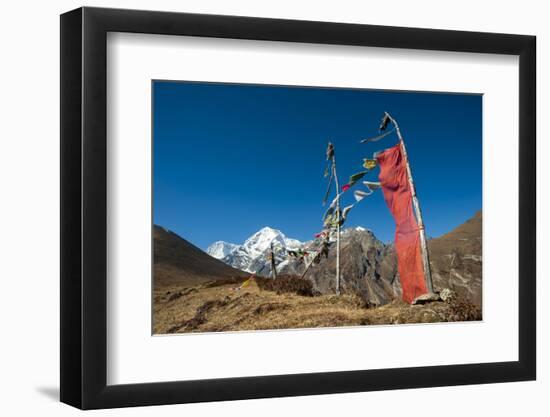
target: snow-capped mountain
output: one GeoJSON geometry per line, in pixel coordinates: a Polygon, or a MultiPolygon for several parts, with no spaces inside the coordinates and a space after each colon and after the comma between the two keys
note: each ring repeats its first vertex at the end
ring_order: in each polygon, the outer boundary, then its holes
{"type": "Polygon", "coordinates": [[[274,248],[280,247],[290,249],[294,249],[299,248],[303,243],[295,239],[287,238],[281,231],[268,227],[264,227],[246,240],[242,246],[243,249],[253,256],[263,254],[270,246],[272,241],[274,248]]]}
{"type": "Polygon", "coordinates": [[[207,253],[211,256],[217,259],[221,259],[230,254],[239,248],[239,245],[222,241],[217,241],[210,245],[207,250],[207,253]]]}
{"type": "Polygon", "coordinates": [[[286,250],[294,250],[302,247],[304,244],[298,240],[286,237],[280,230],[273,229],[269,227],[265,227],[260,230],[251,236],[241,245],[220,241],[214,243],[208,247],[207,252],[213,257],[221,260],[225,263],[241,270],[262,275],[269,275],[270,271],[270,263],[268,255],[270,254],[270,246],[272,241],[277,265],[286,259],[286,250]]]}

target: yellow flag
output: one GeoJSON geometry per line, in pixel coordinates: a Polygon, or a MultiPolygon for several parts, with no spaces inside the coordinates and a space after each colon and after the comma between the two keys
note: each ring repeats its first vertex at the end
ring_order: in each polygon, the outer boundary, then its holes
{"type": "Polygon", "coordinates": [[[245,288],[250,285],[251,282],[254,278],[254,276],[251,276],[249,279],[244,282],[243,283],[240,287],[241,288],[245,288]]]}
{"type": "Polygon", "coordinates": [[[365,168],[369,170],[370,170],[374,169],[377,165],[377,161],[373,159],[364,159],[363,166],[365,168]]]}

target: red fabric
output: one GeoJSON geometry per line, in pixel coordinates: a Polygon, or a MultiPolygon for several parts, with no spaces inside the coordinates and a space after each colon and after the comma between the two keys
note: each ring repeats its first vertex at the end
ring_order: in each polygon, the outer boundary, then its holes
{"type": "Polygon", "coordinates": [[[419,231],[412,206],[412,195],[408,181],[406,164],[399,144],[378,154],[376,158],[380,167],[379,178],[386,203],[394,218],[396,224],[395,243],[403,300],[410,303],[417,297],[428,292],[426,286],[424,275],[419,231]]]}

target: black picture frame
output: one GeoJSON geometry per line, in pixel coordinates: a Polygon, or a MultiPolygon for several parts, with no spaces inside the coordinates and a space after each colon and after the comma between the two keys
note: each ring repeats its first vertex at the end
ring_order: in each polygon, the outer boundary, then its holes
{"type": "Polygon", "coordinates": [[[85,7],[63,14],[61,18],[61,351],[61,401],[82,409],[89,409],[337,393],[534,380],[536,376],[536,39],[531,36],[286,20],[162,12],[93,8],[85,7]],[[108,32],[120,32],[328,44],[517,55],[519,59],[519,331],[519,361],[505,362],[265,376],[107,386],[107,310],[106,260],[107,256],[107,180],[106,42],[108,32]]]}

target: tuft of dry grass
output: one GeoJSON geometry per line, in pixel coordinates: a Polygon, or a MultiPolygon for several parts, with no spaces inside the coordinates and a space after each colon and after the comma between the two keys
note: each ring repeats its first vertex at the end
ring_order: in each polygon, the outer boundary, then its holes
{"type": "Polygon", "coordinates": [[[278,276],[277,279],[273,279],[257,277],[254,278],[258,286],[262,290],[273,291],[280,295],[283,294],[296,294],[302,296],[310,296],[321,295],[314,291],[312,283],[309,281],[296,276],[286,275],[278,276]]]}

